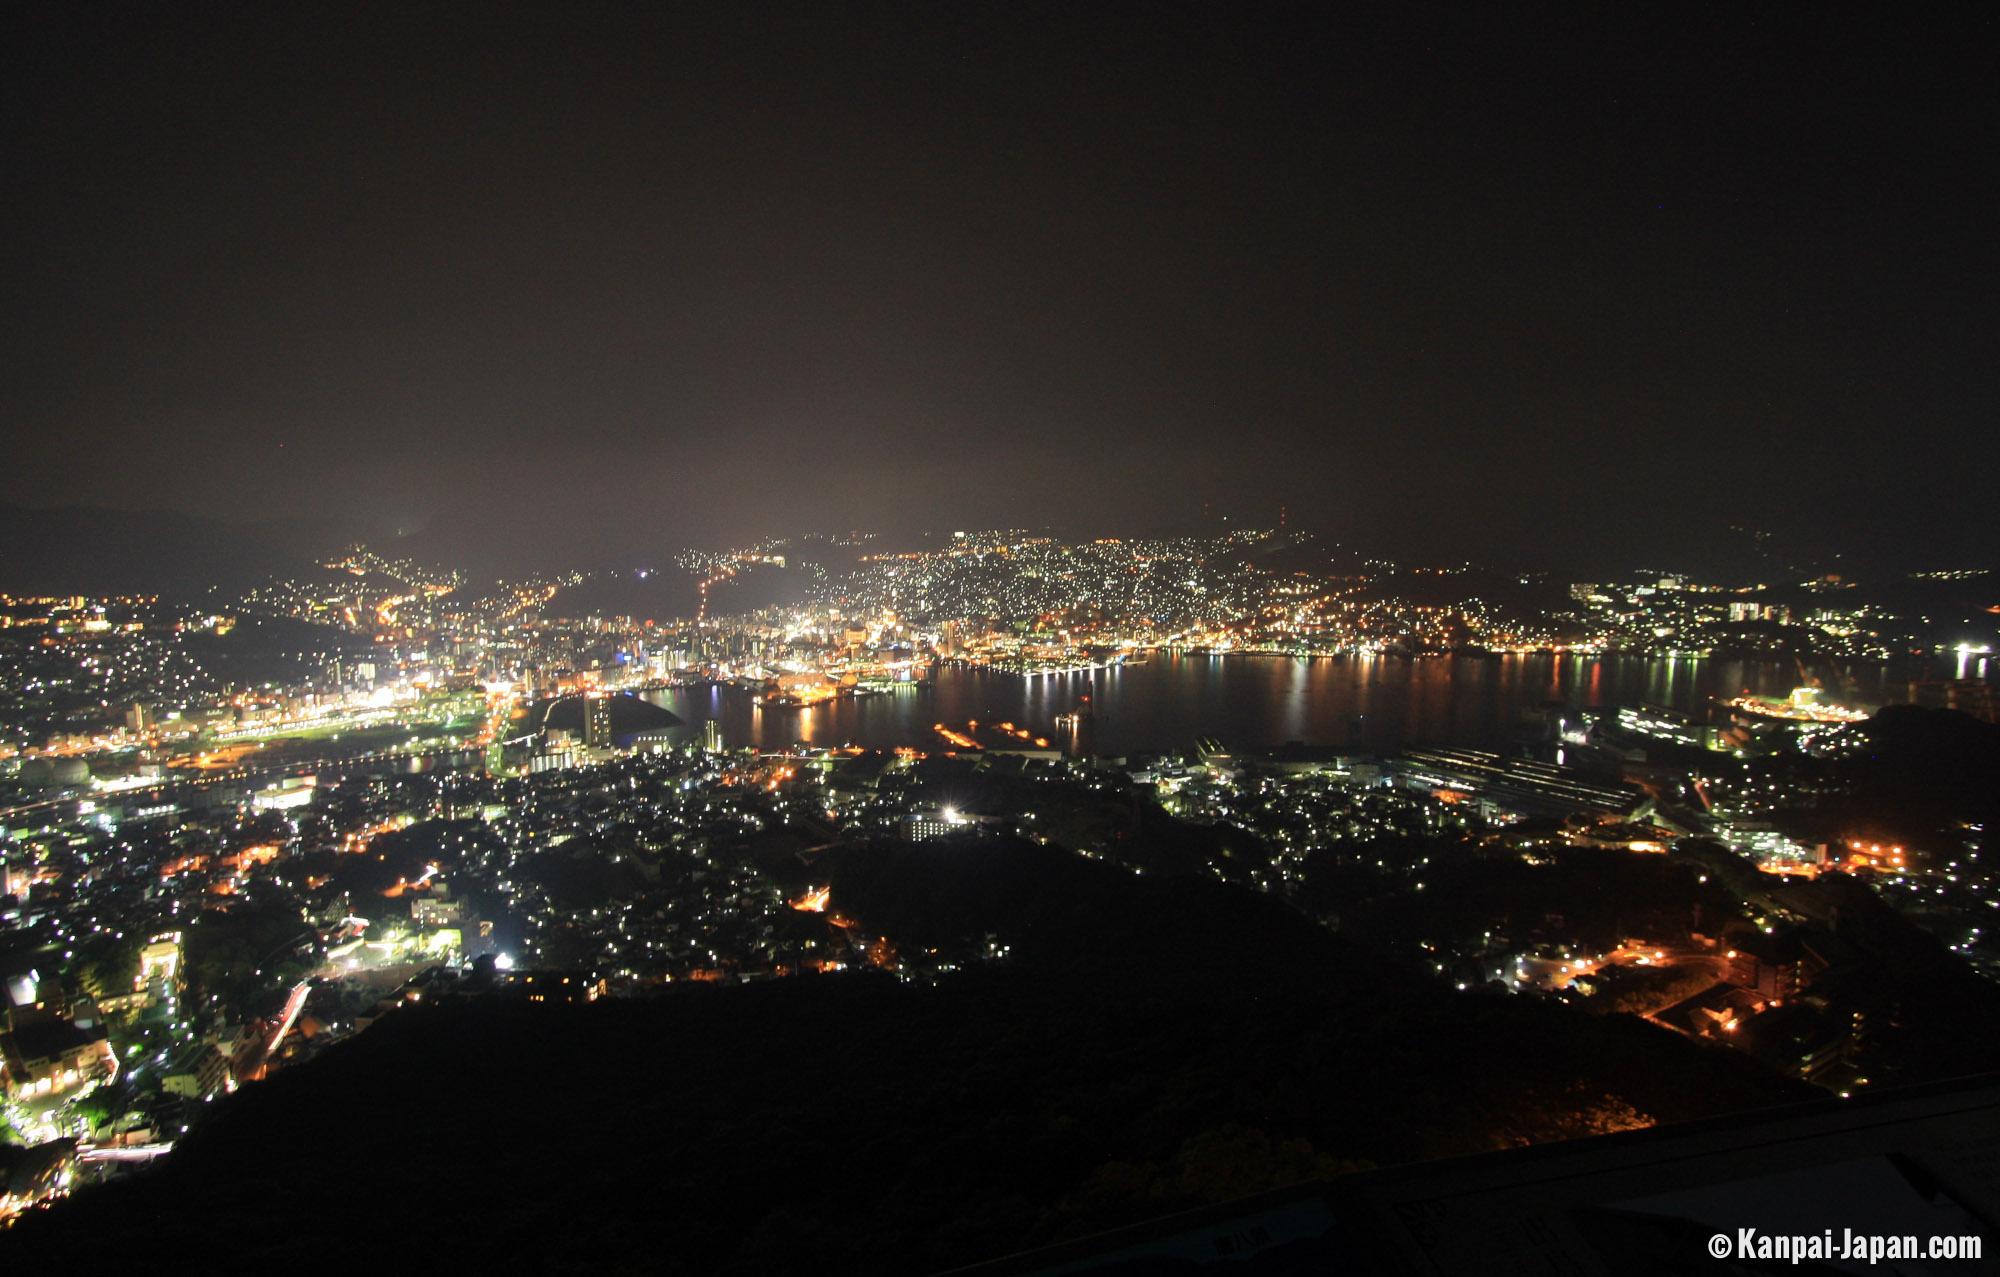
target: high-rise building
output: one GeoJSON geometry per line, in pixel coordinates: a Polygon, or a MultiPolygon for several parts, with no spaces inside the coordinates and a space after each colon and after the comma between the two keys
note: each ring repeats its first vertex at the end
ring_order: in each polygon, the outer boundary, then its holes
{"type": "Polygon", "coordinates": [[[612,747],[612,725],[611,700],[608,696],[595,695],[584,698],[584,743],[587,748],[606,749],[612,747]]]}
{"type": "Polygon", "coordinates": [[[719,721],[712,718],[704,722],[702,732],[703,749],[710,753],[723,753],[724,745],[721,733],[719,721]]]}

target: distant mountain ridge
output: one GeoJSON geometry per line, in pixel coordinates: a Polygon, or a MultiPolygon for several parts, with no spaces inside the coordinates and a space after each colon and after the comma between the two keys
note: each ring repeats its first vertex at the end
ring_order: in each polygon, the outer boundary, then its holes
{"type": "Polygon", "coordinates": [[[40,508],[0,503],[0,590],[21,593],[156,593],[197,599],[213,589],[235,590],[270,574],[296,569],[351,542],[380,534],[356,521],[325,519],[238,520],[173,511],[134,512],[76,506],[40,508]]]}
{"type": "MultiPolygon", "coordinates": [[[[479,580],[576,569],[627,572],[642,566],[664,571],[681,545],[721,546],[727,539],[670,527],[671,516],[620,517],[582,523],[541,518],[532,505],[500,515],[475,503],[448,500],[408,525],[366,514],[256,519],[171,510],[130,511],[77,505],[40,507],[0,501],[0,590],[24,593],[154,593],[199,598],[213,589],[230,593],[269,575],[287,573],[358,541],[384,554],[462,571],[479,580]]],[[[1700,579],[1790,581],[1832,570],[1901,582],[1905,568],[1887,555],[1778,554],[1748,529],[1717,526],[1676,530],[1645,554],[1636,557],[1605,546],[1563,553],[1548,543],[1509,546],[1504,537],[1473,547],[1389,535],[1385,523],[1247,549],[1242,560],[1265,571],[1359,571],[1373,557],[1413,564],[1460,563],[1475,547],[1486,566],[1509,580],[1519,571],[1540,572],[1556,583],[1643,575],[1637,565],[1692,574],[1700,579]]],[[[881,548],[936,548],[936,536],[885,537],[881,548]]],[[[1135,530],[1096,526],[1068,531],[1067,536],[1138,535],[1135,530]]],[[[762,603],[796,593],[780,588],[770,600],[761,589],[749,592],[762,603]]],[[[1960,553],[1939,559],[1954,567],[1977,559],[1960,553]]],[[[613,503],[623,511],[631,494],[618,494],[613,503]]]]}

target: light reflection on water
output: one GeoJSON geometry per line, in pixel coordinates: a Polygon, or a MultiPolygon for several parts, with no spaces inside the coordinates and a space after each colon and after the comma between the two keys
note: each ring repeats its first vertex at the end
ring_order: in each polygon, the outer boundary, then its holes
{"type": "MultiPolygon", "coordinates": [[[[1068,674],[1021,676],[957,667],[936,670],[929,690],[904,690],[799,708],[755,706],[746,693],[713,687],[650,693],[647,698],[683,719],[678,735],[695,741],[705,720],[718,717],[726,743],[771,748],[791,744],[937,747],[932,723],[1006,719],[1083,751],[1111,754],[1186,746],[1202,735],[1242,749],[1300,740],[1309,744],[1384,749],[1411,743],[1497,745],[1519,735],[1525,717],[1555,702],[1577,708],[1650,701],[1701,717],[1714,698],[1741,694],[1784,695],[1801,680],[1794,663],[1683,657],[1552,655],[1412,659],[1373,657],[1296,658],[1248,655],[1155,654],[1141,664],[1068,674]],[[1078,734],[1054,723],[1087,695],[1094,713],[1078,734]]],[[[1865,706],[1902,698],[1904,684],[1880,668],[1855,667],[1855,686],[1831,691],[1865,706]]]]}

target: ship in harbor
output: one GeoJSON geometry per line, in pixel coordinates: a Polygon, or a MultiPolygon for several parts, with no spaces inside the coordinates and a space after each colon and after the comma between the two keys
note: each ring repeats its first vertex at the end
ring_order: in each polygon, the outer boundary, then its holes
{"type": "Polygon", "coordinates": [[[1822,690],[1815,686],[1799,686],[1784,698],[1746,694],[1722,701],[1735,721],[1747,727],[1766,730],[1778,726],[1841,725],[1866,721],[1869,712],[1832,703],[1822,699],[1822,690]]]}
{"type": "Polygon", "coordinates": [[[859,681],[855,673],[849,672],[836,677],[822,672],[781,674],[765,681],[755,694],[755,704],[767,707],[804,707],[854,695],[859,681]]]}
{"type": "Polygon", "coordinates": [[[890,693],[907,690],[928,690],[930,686],[928,666],[909,664],[895,667],[879,666],[779,674],[763,680],[753,690],[755,703],[769,707],[804,707],[831,700],[890,693]]]}

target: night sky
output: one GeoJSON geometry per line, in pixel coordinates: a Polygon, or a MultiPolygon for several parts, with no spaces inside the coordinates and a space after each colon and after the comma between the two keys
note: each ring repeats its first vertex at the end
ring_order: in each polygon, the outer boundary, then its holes
{"type": "Polygon", "coordinates": [[[1463,6],[1033,6],[246,5],[10,4],[1,19],[4,502],[279,516],[356,516],[592,554],[827,527],[928,528],[1037,524],[1093,533],[1187,527],[1206,501],[1248,523],[1293,522],[1415,553],[1557,558],[1585,551],[1664,557],[1734,521],[1846,548],[1872,544],[1927,568],[1990,560],[1997,461],[1994,25],[1939,26],[1958,7],[1823,15],[1811,7],[1463,6]]]}

